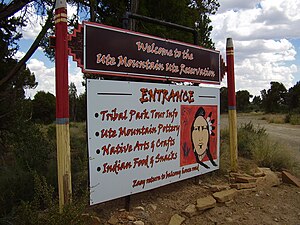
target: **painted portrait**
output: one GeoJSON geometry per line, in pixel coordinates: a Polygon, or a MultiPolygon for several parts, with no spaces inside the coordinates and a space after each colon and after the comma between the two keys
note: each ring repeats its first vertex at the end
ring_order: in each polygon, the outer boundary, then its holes
{"type": "Polygon", "coordinates": [[[180,156],[180,166],[188,165],[197,163],[204,168],[209,169],[217,166],[216,162],[217,158],[217,136],[218,134],[217,129],[218,119],[217,114],[218,116],[217,106],[191,105],[181,105],[181,125],[180,156]]]}

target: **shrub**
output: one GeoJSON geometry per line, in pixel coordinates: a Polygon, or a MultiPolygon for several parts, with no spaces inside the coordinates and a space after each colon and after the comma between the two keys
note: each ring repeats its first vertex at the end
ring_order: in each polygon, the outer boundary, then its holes
{"type": "MultiPolygon", "coordinates": [[[[255,162],[259,166],[272,168],[270,169],[274,170],[278,170],[287,169],[297,174],[300,172],[299,163],[294,160],[286,146],[283,146],[275,142],[270,140],[264,128],[260,127],[255,128],[251,122],[246,124],[241,125],[238,129],[238,153],[240,157],[239,162],[251,163],[251,160],[255,162]]],[[[230,160],[229,137],[229,133],[228,129],[221,130],[220,164],[220,168],[221,172],[227,172],[230,168],[230,160]]],[[[247,170],[247,166],[242,166],[246,168],[247,170]]],[[[240,167],[243,165],[239,165],[240,167]]]]}
{"type": "Polygon", "coordinates": [[[46,178],[35,173],[34,174],[34,187],[35,193],[33,201],[22,202],[20,206],[16,210],[14,216],[14,223],[18,224],[35,225],[63,225],[68,224],[81,225],[85,224],[85,220],[82,215],[86,207],[87,199],[86,195],[84,195],[76,201],[65,206],[62,213],[59,213],[58,204],[58,199],[54,197],[54,188],[46,183],[46,178]]]}
{"type": "Polygon", "coordinates": [[[293,125],[300,125],[300,114],[292,114],[290,119],[290,123],[293,125]]]}
{"type": "Polygon", "coordinates": [[[267,136],[266,131],[265,129],[261,127],[255,128],[251,122],[248,122],[250,123],[240,125],[242,126],[238,128],[238,152],[239,156],[240,156],[250,159],[253,157],[253,150],[259,147],[261,141],[265,139],[267,136]]]}

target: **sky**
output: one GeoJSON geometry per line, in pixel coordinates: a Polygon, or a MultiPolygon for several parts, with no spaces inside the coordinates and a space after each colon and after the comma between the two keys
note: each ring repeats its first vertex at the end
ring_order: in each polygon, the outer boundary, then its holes
{"type": "MultiPolygon", "coordinates": [[[[300,1],[296,0],[249,0],[245,1],[229,0],[218,0],[221,6],[216,14],[211,16],[213,29],[211,37],[215,43],[216,49],[220,51],[225,60],[226,38],[232,38],[234,43],[235,59],[235,68],[236,90],[248,90],[252,96],[260,95],[260,91],[264,89],[269,90],[271,81],[281,82],[288,89],[296,84],[300,79],[300,1]]],[[[37,88],[33,90],[26,90],[26,97],[33,98],[36,92],[42,90],[55,94],[55,70],[54,63],[45,57],[41,49],[38,49],[27,63],[28,68],[35,74],[36,79],[39,83],[37,88]]],[[[22,30],[23,37],[20,42],[20,48],[16,58],[20,58],[27,50],[40,30],[41,17],[37,17],[35,21],[22,30]]],[[[85,91],[81,81],[83,81],[81,69],[77,67],[75,62],[69,56],[69,82],[75,83],[79,94],[85,91]]],[[[76,8],[68,7],[68,17],[76,13],[76,8]]],[[[226,76],[222,82],[221,86],[226,86],[226,76]]]]}

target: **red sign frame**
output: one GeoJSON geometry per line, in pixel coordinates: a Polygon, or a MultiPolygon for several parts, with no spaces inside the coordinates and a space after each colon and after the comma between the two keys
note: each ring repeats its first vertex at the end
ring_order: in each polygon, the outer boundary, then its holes
{"type": "Polygon", "coordinates": [[[113,76],[152,80],[203,83],[220,84],[223,74],[222,68],[223,62],[219,51],[203,48],[199,46],[162,38],[96,23],[84,22],[69,38],[69,43],[70,47],[69,52],[81,68],[83,73],[94,74],[99,74],[103,76],[113,76]]]}

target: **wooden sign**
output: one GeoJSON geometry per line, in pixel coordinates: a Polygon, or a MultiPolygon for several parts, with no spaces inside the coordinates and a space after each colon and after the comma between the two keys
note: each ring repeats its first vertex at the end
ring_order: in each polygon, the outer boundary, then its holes
{"type": "Polygon", "coordinates": [[[97,74],[104,76],[109,76],[128,77],[136,79],[159,80],[186,81],[198,83],[205,83],[220,84],[223,72],[219,70],[223,63],[219,51],[210,50],[198,46],[139,33],[95,23],[84,22],[83,26],[79,26],[69,38],[69,54],[73,56],[78,63],[84,73],[97,74]]]}
{"type": "Polygon", "coordinates": [[[189,178],[215,170],[219,168],[219,146],[220,140],[219,129],[219,89],[190,86],[172,85],[137,82],[111,81],[87,79],[87,113],[90,189],[90,201],[91,205],[155,188],[174,182],[189,178]]]}

